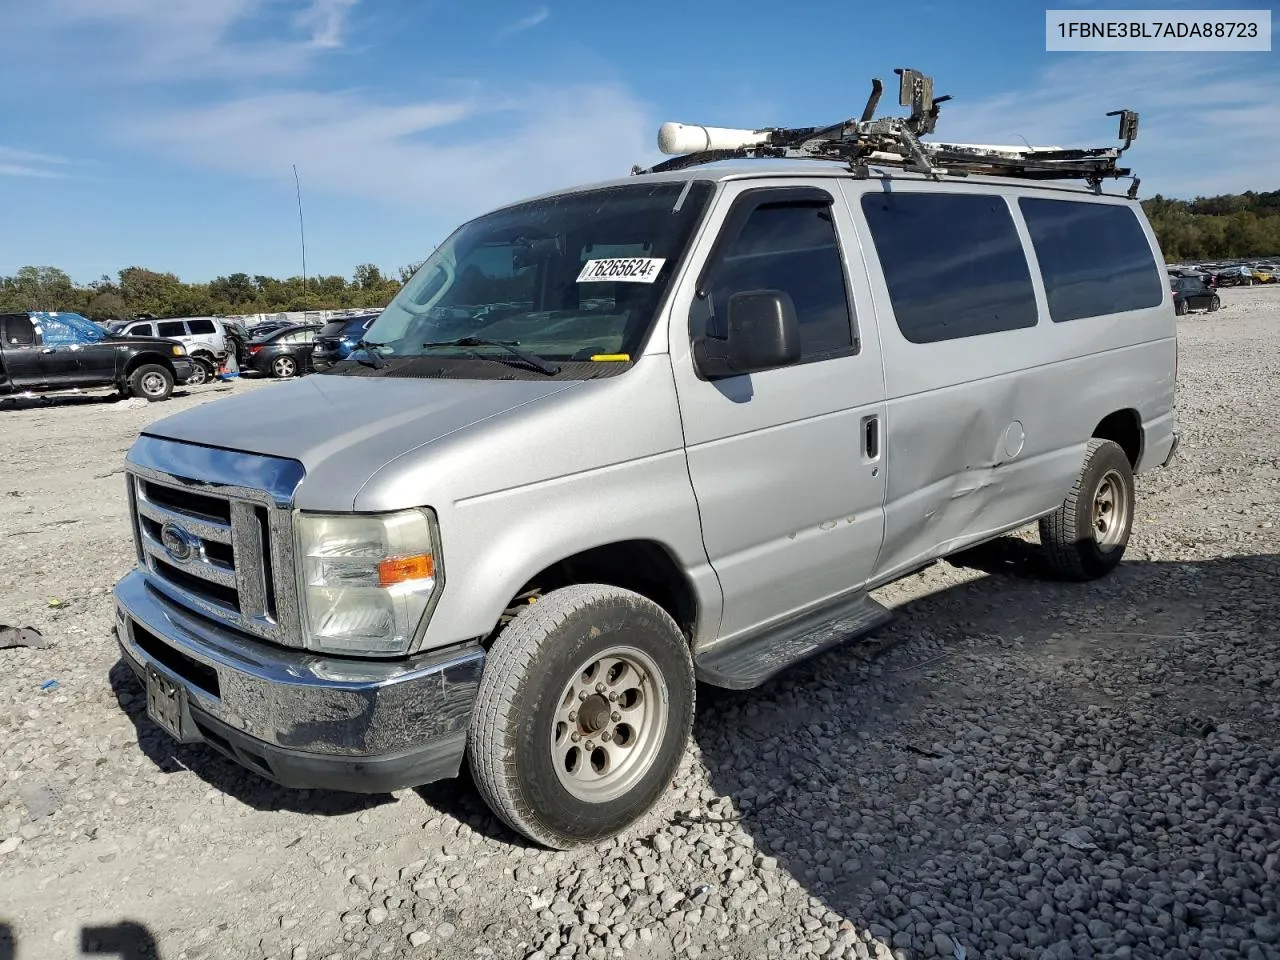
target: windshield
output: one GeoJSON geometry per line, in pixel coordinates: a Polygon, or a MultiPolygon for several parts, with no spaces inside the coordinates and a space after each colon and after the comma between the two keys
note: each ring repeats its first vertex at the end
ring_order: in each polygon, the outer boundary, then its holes
{"type": "Polygon", "coordinates": [[[465,224],[436,249],[363,335],[387,361],[407,357],[474,359],[479,354],[513,363],[510,352],[492,344],[442,345],[446,341],[469,338],[500,341],[550,361],[623,360],[637,354],[714,187],[710,181],[640,183],[560,195],[499,210],[465,224]]]}
{"type": "Polygon", "coordinates": [[[47,345],[65,345],[97,343],[106,339],[107,334],[104,329],[86,318],[75,313],[57,312],[34,312],[30,315],[36,326],[41,331],[43,343],[47,345]]]}

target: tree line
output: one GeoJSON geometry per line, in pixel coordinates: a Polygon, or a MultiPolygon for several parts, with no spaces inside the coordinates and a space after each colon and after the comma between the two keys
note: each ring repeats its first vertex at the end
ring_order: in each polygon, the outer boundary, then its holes
{"type": "Polygon", "coordinates": [[[1196,199],[1191,201],[1168,199],[1157,195],[1141,203],[1159,240],[1166,259],[1174,261],[1225,260],[1243,258],[1280,258],[1280,190],[1263,193],[1250,192],[1196,199]]]}
{"type": "Polygon", "coordinates": [[[114,279],[106,275],[87,284],[78,284],[61,268],[45,266],[25,266],[11,276],[0,276],[0,312],[39,310],[76,312],[95,320],[123,320],[146,314],[158,317],[247,314],[385,306],[420,264],[401,266],[394,277],[385,275],[375,264],[357,265],[351,280],[339,275],[314,277],[278,279],[270,276],[235,273],[204,283],[186,283],[173,273],[162,273],[135,266],[120,270],[114,279]]]}
{"type": "MultiPolygon", "coordinates": [[[[186,283],[172,273],[162,273],[135,266],[120,270],[115,279],[105,275],[89,284],[76,284],[64,270],[46,266],[25,266],[11,276],[0,276],[0,311],[46,310],[75,311],[96,320],[129,319],[145,313],[155,316],[225,315],[385,306],[420,264],[401,266],[393,277],[385,275],[375,264],[357,265],[350,281],[341,275],[283,279],[237,272],[205,283],[186,283]]],[[[1157,195],[1141,202],[1168,261],[1188,261],[1280,256],[1280,190],[1178,200],[1157,195]]]]}

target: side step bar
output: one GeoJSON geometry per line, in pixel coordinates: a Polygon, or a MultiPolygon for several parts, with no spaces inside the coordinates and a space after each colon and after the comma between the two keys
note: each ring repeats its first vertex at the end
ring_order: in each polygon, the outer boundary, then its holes
{"type": "Polygon", "coordinates": [[[853,600],[787,621],[771,629],[717,646],[695,657],[695,673],[698,679],[713,686],[741,690],[757,687],[794,665],[869,633],[894,619],[891,611],[868,596],[861,595],[853,600]]]}

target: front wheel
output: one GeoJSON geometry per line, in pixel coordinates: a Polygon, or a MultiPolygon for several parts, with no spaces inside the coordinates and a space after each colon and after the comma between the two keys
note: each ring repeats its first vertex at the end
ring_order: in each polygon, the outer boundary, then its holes
{"type": "Polygon", "coordinates": [[[1090,580],[1105,576],[1121,562],[1131,532],[1135,501],[1135,489],[1132,468],[1124,450],[1113,441],[1092,438],[1088,445],[1084,466],[1071,492],[1061,507],[1039,521],[1040,536],[1050,566],[1056,574],[1070,580],[1090,580]]]}
{"type": "Polygon", "coordinates": [[[1219,297],[1214,296],[1209,303],[1208,310],[1212,312],[1219,310],[1221,305],[1219,297]]]}
{"type": "Polygon", "coordinates": [[[599,842],[620,833],[648,812],[671,782],[691,731],[695,697],[693,666],[687,639],[664,609],[639,594],[605,585],[578,585],[556,590],[521,610],[502,632],[488,654],[468,733],[469,766],[479,791],[493,812],[517,832],[549,848],[564,849],[599,842]]]}
{"type": "Polygon", "coordinates": [[[168,399],[174,387],[174,378],[168,369],[157,364],[145,364],[134,371],[129,380],[130,390],[135,397],[142,397],[152,402],[168,399]]]}
{"type": "Polygon", "coordinates": [[[193,358],[192,363],[193,368],[191,376],[185,382],[185,386],[197,386],[202,385],[210,381],[214,375],[214,367],[210,362],[201,358],[193,358]]]}

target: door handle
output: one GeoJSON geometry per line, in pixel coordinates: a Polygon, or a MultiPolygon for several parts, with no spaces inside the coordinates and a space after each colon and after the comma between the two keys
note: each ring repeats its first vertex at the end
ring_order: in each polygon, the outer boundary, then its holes
{"type": "Polygon", "coordinates": [[[56,352],[56,348],[52,347],[46,347],[41,350],[41,354],[52,354],[56,352]]]}
{"type": "Polygon", "coordinates": [[[880,418],[874,415],[863,418],[862,425],[865,457],[869,461],[874,461],[878,459],[880,454],[880,418]]]}

